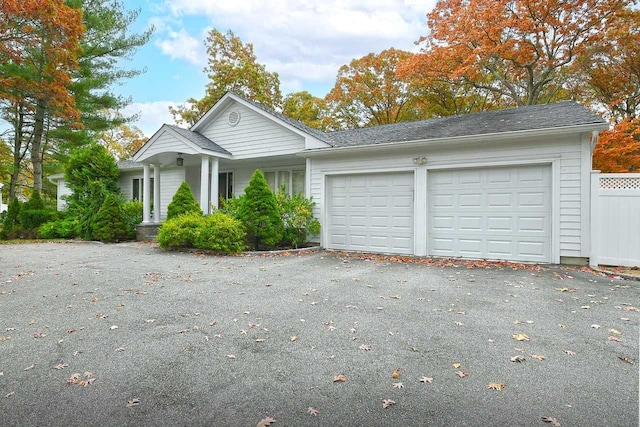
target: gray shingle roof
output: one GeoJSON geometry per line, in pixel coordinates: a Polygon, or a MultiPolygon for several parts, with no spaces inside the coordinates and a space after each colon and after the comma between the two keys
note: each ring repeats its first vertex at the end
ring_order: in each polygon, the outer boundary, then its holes
{"type": "Polygon", "coordinates": [[[596,114],[571,100],[557,103],[524,107],[439,118],[339,131],[328,133],[333,146],[358,146],[407,141],[411,141],[465,136],[566,127],[579,125],[596,124],[606,125],[606,121],[596,114]]]}
{"type": "Polygon", "coordinates": [[[232,154],[208,138],[198,133],[172,125],[167,125],[166,126],[170,128],[178,133],[193,143],[202,148],[215,152],[230,155],[232,154]]]}
{"type": "Polygon", "coordinates": [[[143,168],[143,163],[137,162],[135,162],[131,160],[125,160],[118,162],[118,168],[121,170],[134,169],[143,168]]]}

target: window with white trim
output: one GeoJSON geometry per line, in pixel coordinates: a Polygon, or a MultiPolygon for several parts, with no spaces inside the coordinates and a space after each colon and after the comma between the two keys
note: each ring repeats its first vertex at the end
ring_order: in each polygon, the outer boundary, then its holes
{"type": "MultiPolygon", "coordinates": [[[[133,178],[132,183],[132,195],[131,199],[134,200],[142,201],[143,186],[144,178],[133,178]]],[[[150,200],[153,201],[154,185],[154,179],[150,177],[150,200]]]]}
{"type": "Polygon", "coordinates": [[[279,169],[281,170],[267,171],[263,173],[269,186],[274,192],[278,189],[284,186],[286,192],[287,192],[291,195],[300,193],[305,194],[305,169],[279,169]]]}

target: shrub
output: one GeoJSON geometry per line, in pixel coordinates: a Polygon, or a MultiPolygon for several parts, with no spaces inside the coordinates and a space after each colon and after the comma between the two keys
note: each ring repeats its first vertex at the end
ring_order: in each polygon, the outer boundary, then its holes
{"type": "Polygon", "coordinates": [[[104,242],[110,242],[123,240],[128,238],[129,234],[129,228],[126,222],[121,208],[122,200],[117,196],[113,194],[108,194],[105,199],[101,207],[95,217],[95,221],[93,225],[93,236],[97,239],[104,242]]]}
{"type": "Polygon", "coordinates": [[[297,194],[290,196],[283,186],[276,195],[276,198],[284,226],[284,231],[282,241],[282,245],[299,247],[297,246],[307,243],[309,237],[318,235],[320,231],[320,224],[318,220],[313,217],[312,209],[315,204],[311,199],[307,199],[301,194],[297,194]]]}
{"type": "Polygon", "coordinates": [[[212,250],[224,254],[232,254],[240,252],[244,249],[246,238],[246,234],[241,222],[227,214],[220,212],[204,217],[204,221],[199,231],[196,236],[195,243],[195,248],[212,250]]]}
{"type": "Polygon", "coordinates": [[[200,213],[192,213],[182,215],[164,222],[160,228],[159,232],[156,239],[162,248],[168,248],[195,247],[195,241],[205,222],[205,218],[200,213]]]}
{"type": "Polygon", "coordinates": [[[46,239],[59,238],[64,238],[68,239],[77,237],[78,233],[77,229],[78,225],[77,219],[70,217],[64,218],[42,224],[39,229],[39,236],[46,239]]]}
{"type": "Polygon", "coordinates": [[[189,213],[197,213],[202,215],[202,211],[192,192],[188,183],[184,181],[176,192],[167,208],[167,220],[173,219],[181,215],[189,213]]]}
{"type": "Polygon", "coordinates": [[[7,239],[16,238],[12,235],[14,232],[14,230],[20,227],[19,219],[18,218],[22,205],[20,201],[15,197],[9,204],[2,226],[2,231],[0,235],[3,239],[7,239]]]}
{"type": "Polygon", "coordinates": [[[134,239],[136,234],[136,230],[135,227],[142,222],[143,216],[143,203],[137,200],[127,201],[122,205],[122,210],[124,217],[124,219],[128,227],[129,238],[134,239]]]}
{"type": "Polygon", "coordinates": [[[234,197],[227,199],[222,198],[220,201],[220,206],[218,209],[218,211],[229,215],[235,218],[238,218],[238,212],[244,196],[236,197],[234,197]]]}
{"type": "Polygon", "coordinates": [[[251,178],[243,196],[238,211],[237,216],[243,224],[246,230],[248,238],[257,251],[261,246],[270,247],[274,247],[281,241],[283,229],[283,224],[276,201],[275,197],[268,185],[261,171],[257,169],[251,178]]]}
{"type": "Polygon", "coordinates": [[[36,237],[36,230],[44,223],[51,220],[55,217],[55,211],[45,208],[45,205],[38,191],[34,191],[29,200],[22,205],[19,212],[18,217],[19,222],[23,229],[27,231],[28,237],[36,237]]]}

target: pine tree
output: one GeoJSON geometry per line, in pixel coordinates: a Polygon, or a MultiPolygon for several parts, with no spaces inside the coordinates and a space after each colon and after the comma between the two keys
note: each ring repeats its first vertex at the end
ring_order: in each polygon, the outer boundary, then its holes
{"type": "Polygon", "coordinates": [[[243,223],[246,229],[249,240],[257,251],[261,246],[274,247],[279,243],[283,234],[283,223],[275,197],[261,171],[256,169],[247,187],[238,212],[238,217],[243,223]]]}
{"type": "Polygon", "coordinates": [[[125,220],[122,208],[122,201],[114,194],[108,194],[95,217],[95,221],[93,225],[93,236],[98,240],[105,242],[109,242],[127,239],[129,232],[129,227],[125,220]]]}
{"type": "Polygon", "coordinates": [[[198,213],[202,216],[202,211],[198,203],[192,193],[189,184],[184,181],[174,195],[171,202],[168,206],[167,211],[167,220],[178,217],[180,215],[188,213],[198,213]]]}

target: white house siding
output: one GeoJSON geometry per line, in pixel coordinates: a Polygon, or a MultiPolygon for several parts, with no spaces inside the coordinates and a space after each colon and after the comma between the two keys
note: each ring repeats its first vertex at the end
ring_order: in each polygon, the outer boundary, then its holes
{"type": "MultiPolygon", "coordinates": [[[[188,183],[194,196],[196,200],[200,200],[200,194],[201,176],[200,172],[201,168],[200,165],[193,165],[191,166],[185,167],[185,176],[184,180],[188,183]]],[[[161,182],[162,185],[162,179],[161,182]]]]}
{"type": "Polygon", "coordinates": [[[64,180],[65,179],[61,179],[57,181],[57,210],[60,211],[65,209],[66,205],[66,200],[62,196],[69,196],[72,192],[64,180]]]}
{"type": "Polygon", "coordinates": [[[173,168],[161,168],[161,178],[160,182],[161,194],[161,219],[165,220],[167,212],[167,207],[177,190],[185,179],[185,167],[175,167],[173,168]]]}
{"type": "Polygon", "coordinates": [[[234,195],[238,196],[242,195],[256,169],[260,169],[263,173],[278,170],[305,170],[305,159],[298,157],[292,157],[287,159],[276,159],[269,161],[265,160],[258,162],[240,162],[230,165],[222,164],[220,167],[220,172],[233,172],[233,187],[234,195]]]}
{"type": "Polygon", "coordinates": [[[304,138],[254,111],[239,104],[233,104],[222,111],[216,119],[205,129],[201,133],[233,154],[235,159],[243,159],[281,155],[294,154],[304,149],[304,138]],[[236,126],[229,125],[228,116],[230,111],[236,111],[240,113],[240,120],[236,126]]]}
{"type": "Polygon", "coordinates": [[[123,196],[126,200],[133,200],[133,179],[143,179],[143,174],[142,170],[135,170],[133,171],[121,171],[120,176],[118,182],[118,186],[122,192],[123,196]]]}
{"type": "MultiPolygon", "coordinates": [[[[574,135],[551,138],[524,139],[496,143],[476,142],[465,146],[455,145],[444,145],[418,149],[409,149],[398,146],[391,150],[380,150],[371,154],[358,154],[358,150],[340,151],[330,158],[311,158],[310,192],[316,203],[314,215],[322,220],[325,186],[324,180],[326,175],[338,173],[357,173],[427,169],[427,171],[448,168],[493,166],[515,164],[536,164],[554,163],[555,171],[553,186],[554,198],[553,207],[554,231],[559,227],[559,232],[554,233],[558,240],[556,248],[559,252],[553,261],[559,261],[558,257],[589,257],[589,248],[585,241],[586,232],[580,230],[588,230],[589,218],[580,207],[583,201],[589,203],[589,188],[584,182],[589,182],[590,164],[585,164],[581,160],[584,149],[583,144],[588,144],[588,138],[574,133],[574,135]],[[413,162],[413,158],[419,156],[427,156],[426,166],[416,166],[413,162]]],[[[416,214],[416,227],[421,217],[416,214]]],[[[416,189],[420,188],[421,183],[416,181],[416,189]]],[[[424,175],[416,174],[417,180],[424,175]]]]}

